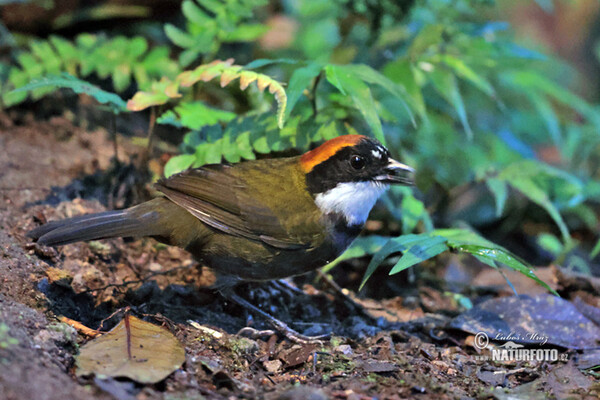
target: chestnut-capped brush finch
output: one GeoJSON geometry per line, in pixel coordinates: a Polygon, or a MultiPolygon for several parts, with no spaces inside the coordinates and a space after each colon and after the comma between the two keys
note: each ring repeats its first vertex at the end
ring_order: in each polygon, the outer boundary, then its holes
{"type": "Polygon", "coordinates": [[[360,233],[375,202],[391,184],[410,184],[413,169],[391,158],[389,151],[376,140],[362,135],[346,135],[337,137],[300,156],[285,158],[247,161],[233,165],[217,164],[188,170],[159,181],[156,186],[163,196],[124,210],[110,211],[50,222],[27,233],[41,245],[57,246],[75,242],[116,237],[151,236],[164,243],[181,247],[216,272],[218,287],[230,287],[242,281],[264,281],[299,275],[323,266],[340,255],[360,233]]]}

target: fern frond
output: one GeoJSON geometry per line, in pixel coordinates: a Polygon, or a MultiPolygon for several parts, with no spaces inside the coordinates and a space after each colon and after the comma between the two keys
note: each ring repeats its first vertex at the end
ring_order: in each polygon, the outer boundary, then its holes
{"type": "Polygon", "coordinates": [[[239,78],[241,90],[245,90],[252,82],[256,82],[258,88],[261,92],[268,88],[269,92],[274,95],[278,105],[276,114],[278,127],[283,129],[287,97],[282,84],[267,75],[245,70],[241,66],[233,64],[233,59],[224,60],[217,60],[207,64],[201,65],[193,70],[181,72],[173,82],[165,78],[159,82],[152,84],[150,91],[136,93],[133,98],[128,101],[127,108],[133,111],[139,111],[154,105],[164,104],[173,98],[180,97],[179,88],[190,87],[200,81],[207,82],[219,76],[221,88],[239,78]]]}

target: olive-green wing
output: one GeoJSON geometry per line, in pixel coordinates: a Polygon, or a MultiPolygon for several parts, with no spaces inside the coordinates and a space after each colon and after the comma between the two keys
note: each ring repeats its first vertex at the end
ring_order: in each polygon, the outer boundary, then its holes
{"type": "Polygon", "coordinates": [[[159,181],[156,185],[157,189],[163,193],[172,201],[186,210],[206,224],[225,233],[245,237],[252,240],[261,241],[275,247],[287,249],[306,248],[311,246],[309,237],[300,238],[292,236],[281,224],[277,215],[263,203],[269,199],[257,199],[258,192],[245,182],[235,170],[236,166],[220,165],[209,165],[200,168],[192,169],[159,181]]]}

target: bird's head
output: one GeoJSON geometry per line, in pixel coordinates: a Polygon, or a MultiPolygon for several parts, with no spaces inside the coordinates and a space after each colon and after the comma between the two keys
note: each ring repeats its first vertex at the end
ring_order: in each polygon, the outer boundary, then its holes
{"type": "Polygon", "coordinates": [[[344,217],[348,225],[362,225],[366,220],[370,211],[379,197],[383,194],[390,184],[412,185],[411,175],[414,169],[391,158],[389,151],[375,139],[360,135],[343,135],[330,140],[313,150],[306,153],[300,157],[301,168],[306,175],[306,181],[308,189],[315,198],[315,202],[324,214],[338,214],[344,217]]]}

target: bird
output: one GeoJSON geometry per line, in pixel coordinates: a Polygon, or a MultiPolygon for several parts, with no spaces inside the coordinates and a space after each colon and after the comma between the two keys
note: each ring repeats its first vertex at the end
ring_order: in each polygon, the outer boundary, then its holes
{"type": "MultiPolygon", "coordinates": [[[[375,139],[364,135],[343,135],[334,138],[299,156],[245,161],[235,164],[213,164],[187,170],[159,180],[155,185],[161,196],[127,209],[102,212],[49,222],[30,231],[26,234],[40,245],[60,246],[75,242],[120,237],[150,236],[163,243],[180,247],[191,253],[193,257],[213,270],[218,278],[215,286],[228,289],[242,282],[277,280],[303,274],[328,264],[346,250],[362,230],[371,210],[380,196],[392,185],[412,185],[414,169],[392,158],[388,149],[375,139]]],[[[234,301],[245,303],[243,299],[236,297],[234,301]]]]}

